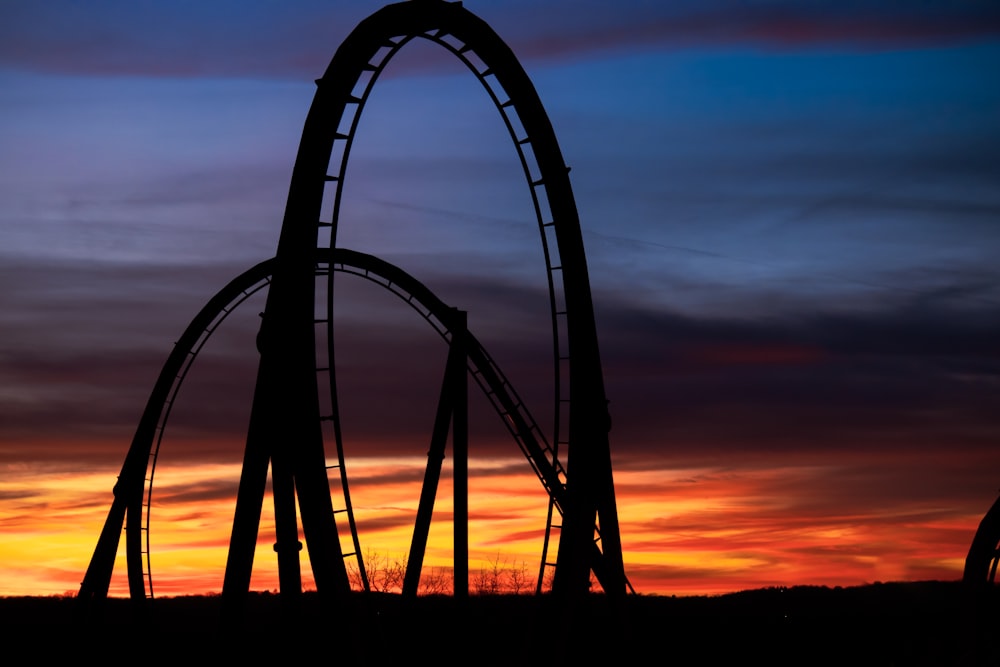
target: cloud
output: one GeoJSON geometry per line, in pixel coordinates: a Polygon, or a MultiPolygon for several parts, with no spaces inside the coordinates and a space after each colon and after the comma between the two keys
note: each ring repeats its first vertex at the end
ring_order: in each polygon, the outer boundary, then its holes
{"type": "Polygon", "coordinates": [[[691,469],[688,479],[678,477],[688,471],[670,465],[669,457],[664,459],[664,470],[642,471],[618,466],[616,488],[630,576],[659,590],[685,591],[685,581],[668,582],[668,571],[685,571],[692,564],[711,563],[711,573],[688,575],[726,590],[803,581],[845,585],[913,577],[916,570],[947,580],[958,576],[957,564],[968,547],[978,514],[989,498],[982,485],[990,475],[970,476],[968,472],[986,459],[957,457],[952,449],[938,452],[915,451],[905,458],[874,450],[840,457],[819,453],[811,460],[808,450],[754,463],[732,457],[716,457],[710,468],[691,469]],[[661,488],[643,482],[662,479],[661,488]]]}
{"type": "Polygon", "coordinates": [[[688,316],[611,300],[610,294],[599,300],[603,356],[614,425],[613,440],[626,443],[620,451],[659,450],[662,454],[706,448],[710,451],[832,449],[854,450],[875,447],[901,451],[913,447],[985,446],[996,423],[987,413],[998,397],[1000,360],[995,340],[1000,324],[990,308],[955,309],[929,293],[915,299],[889,299],[878,308],[845,312],[825,311],[817,304],[775,310],[771,317],[750,319],[688,316]]]}
{"type": "MultiPolygon", "coordinates": [[[[997,425],[990,408],[1000,397],[1000,322],[989,307],[953,297],[980,288],[958,282],[952,288],[884,299],[866,310],[840,311],[792,300],[766,318],[742,319],[679,314],[611,292],[596,295],[604,372],[613,415],[612,440],[621,456],[707,449],[711,451],[795,450],[804,446],[841,451],[878,447],[900,452],[913,447],[985,447],[997,425]]],[[[8,303],[3,315],[13,324],[2,354],[7,380],[0,398],[4,439],[3,456],[32,458],[109,456],[112,439],[125,448],[169,348],[204,299],[182,285],[208,281],[221,286],[221,268],[186,273],[179,286],[158,289],[178,280],[170,267],[102,269],[109,289],[93,284],[101,305],[83,299],[63,302],[55,285],[79,283],[71,266],[63,280],[54,264],[41,274],[36,297],[8,303]],[[147,290],[158,307],[137,312],[147,290]],[[47,299],[59,317],[39,318],[47,299]],[[119,295],[112,286],[123,281],[131,288],[119,295]],[[103,443],[84,453],[79,442],[103,443]],[[71,434],[56,425],[74,423],[71,434]],[[81,336],[108,343],[83,343],[81,336]],[[88,321],[96,308],[100,322],[88,321]]],[[[365,311],[361,294],[354,315],[338,328],[339,383],[345,436],[367,453],[422,454],[429,440],[447,346],[421,320],[392,298],[365,311]]],[[[244,432],[258,363],[255,342],[260,306],[247,305],[237,311],[215,334],[187,379],[170,420],[175,453],[204,460],[227,455],[244,432]]],[[[525,319],[522,304],[545,299],[538,290],[496,279],[472,278],[461,283],[430,274],[427,281],[445,283],[458,303],[489,303],[488,312],[476,319],[477,332],[545,428],[551,412],[549,345],[544,321],[525,319]]],[[[508,451],[506,431],[483,399],[473,395],[474,434],[500,454],[508,451]]]]}
{"type": "Polygon", "coordinates": [[[916,6],[912,3],[818,2],[809,3],[775,2],[751,5],[716,2],[646,3],[556,3],[534,10],[528,22],[515,11],[494,20],[500,35],[512,35],[512,45],[523,58],[585,57],[599,51],[731,45],[754,46],[769,49],[795,49],[827,47],[867,50],[906,47],[995,38],[1000,31],[1000,15],[995,8],[972,2],[954,3],[946,7],[916,6]]]}
{"type": "MultiPolygon", "coordinates": [[[[71,2],[5,3],[0,26],[0,63],[37,71],[179,77],[221,76],[315,78],[351,29],[382,3],[368,2],[339,3],[335,8],[315,2],[297,4],[294,11],[275,3],[244,4],[223,2],[201,5],[188,3],[140,4],[107,1],[80,5],[71,2]]],[[[552,2],[541,5],[517,1],[469,9],[480,13],[524,59],[583,57],[606,50],[706,44],[754,44],[778,48],[829,45],[870,48],[943,43],[994,37],[1000,32],[1000,13],[986,2],[951,2],[945,7],[905,3],[812,3],[780,2],[738,7],[729,3],[669,3],[552,2]]],[[[410,69],[434,68],[441,60],[417,58],[405,66],[410,69]]]]}
{"type": "MultiPolygon", "coordinates": [[[[164,484],[160,483],[155,484],[157,502],[161,505],[178,505],[193,504],[204,505],[219,501],[231,502],[236,496],[238,485],[238,479],[220,480],[205,479],[196,482],[164,484]]],[[[194,513],[175,518],[178,520],[192,520],[214,516],[207,511],[203,513],[194,513]]]]}

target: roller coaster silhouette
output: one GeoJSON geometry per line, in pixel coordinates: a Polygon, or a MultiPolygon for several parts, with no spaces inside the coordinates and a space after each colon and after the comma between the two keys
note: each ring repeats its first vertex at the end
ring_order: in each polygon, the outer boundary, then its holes
{"type": "Polygon", "coordinates": [[[292,600],[302,592],[296,496],[316,589],[332,600],[351,591],[345,559],[354,557],[365,589],[368,583],[350,497],[338,409],[333,332],[333,279],[337,273],[355,274],[384,286],[417,310],[450,345],[402,593],[415,596],[449,429],[454,461],[455,596],[468,593],[467,472],[467,380],[471,376],[487,395],[549,496],[549,504],[537,588],[552,565],[552,594],[567,600],[588,592],[592,573],[606,594],[617,597],[632,589],[624,572],[608,435],[610,426],[582,237],[568,173],[550,122],[533,85],[511,50],[486,23],[455,2],[420,0],[386,6],[361,22],[340,46],[321,79],[304,126],[275,257],[241,274],[209,301],[189,325],[167,359],[144,410],[114,490],[114,499],[78,595],[85,600],[106,598],[124,524],[130,597],[139,603],[154,595],[149,563],[149,513],[156,460],[174,398],[202,346],[230,312],[252,294],[266,287],[266,304],[257,342],[260,358],[222,593],[224,609],[241,609],[248,593],[269,465],[271,470],[280,594],[292,600]],[[375,257],[336,247],[337,227],[348,159],[363,108],[382,70],[407,43],[416,38],[430,40],[451,52],[473,72],[495,104],[517,150],[533,202],[546,263],[553,338],[554,424],[547,438],[496,363],[466,327],[466,312],[447,306],[411,275],[375,257]],[[335,510],[328,473],[338,469],[343,505],[335,510]],[[354,550],[343,549],[335,514],[344,515],[354,550]],[[560,530],[556,560],[547,562],[552,531],[560,530]],[[336,462],[329,466],[323,441],[336,443],[336,462]],[[326,292],[325,312],[317,305],[317,281],[326,292]],[[324,196],[332,197],[332,216],[324,221],[324,196]],[[330,247],[318,247],[327,232],[330,247]]]}

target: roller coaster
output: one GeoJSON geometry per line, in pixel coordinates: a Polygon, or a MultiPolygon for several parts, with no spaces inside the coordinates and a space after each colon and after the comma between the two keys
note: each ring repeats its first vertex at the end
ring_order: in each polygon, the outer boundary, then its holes
{"type": "MultiPolygon", "coordinates": [[[[550,499],[536,591],[548,566],[552,568],[552,594],[567,599],[589,592],[591,573],[610,597],[632,590],[624,572],[608,435],[610,426],[581,230],[566,166],[549,119],[533,85],[512,51],[486,23],[456,2],[422,0],[388,5],[361,22],[339,47],[318,85],[300,141],[276,255],[235,278],[203,307],[176,344],[152,390],[115,487],[112,505],[78,596],[86,600],[106,597],[124,524],[130,597],[138,602],[153,596],[149,535],[152,486],[160,446],[177,392],[203,345],[231,311],[256,292],[267,288],[266,304],[257,341],[260,359],[222,594],[226,606],[239,609],[248,591],[267,476],[271,470],[280,592],[292,598],[301,591],[296,498],[317,591],[334,599],[350,590],[345,559],[354,557],[366,589],[367,579],[350,496],[337,397],[333,283],[336,274],[352,274],[377,283],[411,305],[449,344],[448,365],[432,439],[432,452],[443,452],[450,424],[455,462],[455,595],[467,592],[466,380],[470,375],[486,394],[550,499]],[[376,81],[392,58],[414,38],[432,41],[458,58],[479,81],[500,114],[521,163],[537,221],[546,268],[551,318],[554,420],[547,434],[536,422],[500,368],[465,325],[465,312],[448,306],[414,277],[378,258],[337,247],[336,240],[348,161],[362,112],[376,81]],[[328,470],[338,470],[343,506],[335,509],[328,470]],[[335,514],[345,516],[353,551],[343,549],[335,514]],[[325,312],[317,312],[317,279],[325,280],[325,312]],[[556,561],[548,559],[550,535],[559,529],[556,561]],[[332,440],[337,456],[331,464],[325,451],[332,440]]],[[[431,455],[425,476],[403,592],[415,595],[438,475],[431,455]]]]}
{"type": "Polygon", "coordinates": [[[975,535],[966,559],[963,576],[963,582],[974,587],[995,584],[998,567],[1000,563],[1000,498],[998,498],[987,512],[980,524],[975,535]]]}

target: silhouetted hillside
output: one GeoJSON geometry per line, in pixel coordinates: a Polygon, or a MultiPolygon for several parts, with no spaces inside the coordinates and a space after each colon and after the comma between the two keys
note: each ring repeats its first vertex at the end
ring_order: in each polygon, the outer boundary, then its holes
{"type": "Polygon", "coordinates": [[[229,629],[219,623],[219,597],[160,598],[142,614],[127,600],[109,599],[97,613],[83,614],[75,598],[0,598],[0,623],[8,640],[8,655],[20,643],[46,657],[97,655],[161,662],[167,660],[239,659],[256,664],[271,659],[297,660],[320,654],[332,663],[347,659],[370,664],[404,665],[436,660],[445,664],[575,664],[592,664],[606,658],[613,664],[634,664],[933,665],[1000,665],[1000,652],[996,647],[1000,600],[994,588],[987,599],[973,601],[959,582],[926,582],[842,588],[804,587],[762,589],[719,596],[674,597],[632,596],[619,608],[599,594],[566,608],[547,596],[474,596],[463,604],[446,597],[424,597],[408,601],[391,594],[356,595],[334,609],[325,609],[318,596],[306,594],[296,610],[285,609],[278,595],[251,594],[244,620],[229,629]]]}

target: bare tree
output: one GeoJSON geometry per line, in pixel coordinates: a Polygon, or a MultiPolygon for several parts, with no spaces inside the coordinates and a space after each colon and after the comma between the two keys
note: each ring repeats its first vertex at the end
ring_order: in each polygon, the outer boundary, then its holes
{"type": "Polygon", "coordinates": [[[518,564],[512,565],[508,571],[508,584],[509,592],[516,595],[529,592],[531,588],[531,581],[529,581],[528,568],[526,562],[522,561],[518,564]]]}
{"type": "Polygon", "coordinates": [[[453,569],[440,567],[435,567],[429,570],[425,569],[422,572],[419,587],[419,593],[426,595],[445,595],[451,593],[453,589],[453,569]]]}
{"type": "MultiPolygon", "coordinates": [[[[512,562],[498,553],[486,561],[472,577],[472,589],[477,595],[525,594],[533,591],[534,583],[529,576],[529,568],[524,561],[512,562]]],[[[392,559],[385,554],[368,549],[365,554],[365,567],[371,591],[396,593],[401,592],[405,576],[407,558],[406,554],[392,559]]],[[[453,568],[443,567],[423,568],[418,590],[421,595],[443,595],[453,593],[453,568]]],[[[348,576],[353,590],[363,590],[363,582],[356,564],[348,563],[348,576]]]]}
{"type": "MultiPolygon", "coordinates": [[[[364,562],[370,590],[377,592],[401,592],[406,569],[406,555],[391,560],[388,556],[374,551],[370,548],[365,551],[364,562]]],[[[347,566],[349,580],[353,590],[363,590],[363,582],[357,566],[352,562],[347,566]]]]}
{"type": "Polygon", "coordinates": [[[501,592],[503,585],[503,570],[506,564],[506,559],[500,560],[499,552],[496,556],[488,560],[486,565],[480,568],[475,577],[473,584],[476,593],[480,595],[496,595],[501,592]]]}
{"type": "Polygon", "coordinates": [[[474,578],[473,585],[476,594],[482,595],[521,594],[532,591],[532,585],[529,577],[527,564],[522,561],[512,563],[498,553],[487,561],[485,565],[479,569],[474,578]]]}

